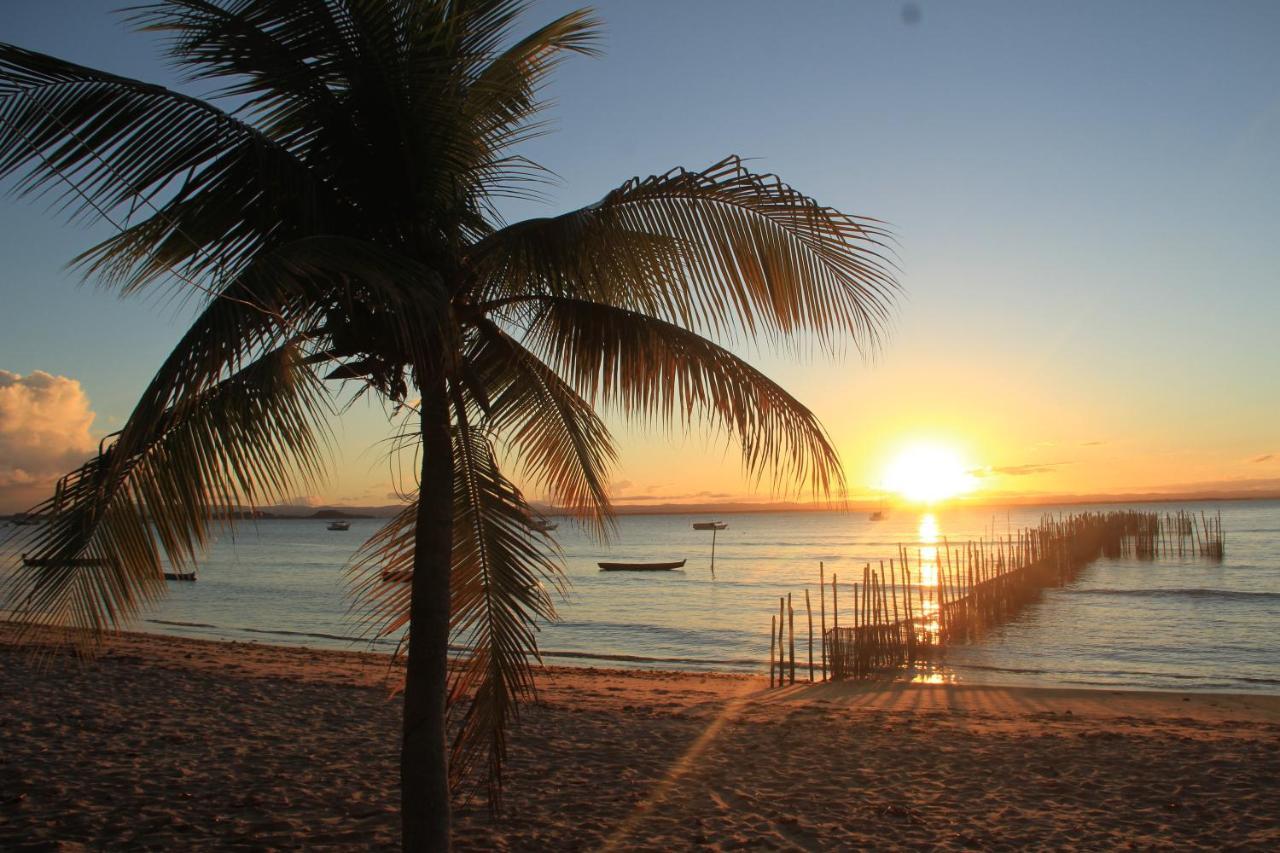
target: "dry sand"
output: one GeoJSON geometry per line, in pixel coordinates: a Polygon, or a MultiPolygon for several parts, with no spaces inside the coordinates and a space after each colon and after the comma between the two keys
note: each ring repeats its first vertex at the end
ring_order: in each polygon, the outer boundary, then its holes
{"type": "MultiPolygon", "coordinates": [[[[505,817],[495,821],[477,804],[458,808],[456,836],[461,849],[541,850],[626,849],[1075,848],[1280,848],[1280,697],[919,685],[802,685],[769,692],[758,677],[554,668],[545,673],[540,701],[526,708],[512,740],[505,817]]],[[[114,640],[105,656],[87,667],[62,656],[38,662],[12,648],[8,631],[0,624],[0,849],[362,849],[394,846],[396,840],[398,701],[387,699],[385,658],[372,655],[134,635],[114,640]]]]}

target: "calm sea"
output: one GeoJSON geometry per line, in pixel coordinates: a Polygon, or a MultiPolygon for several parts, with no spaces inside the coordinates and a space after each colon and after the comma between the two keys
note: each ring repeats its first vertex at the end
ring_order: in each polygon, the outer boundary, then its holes
{"type": "MultiPolygon", "coordinates": [[[[691,523],[709,517],[682,515],[620,517],[614,542],[602,547],[563,520],[558,532],[572,589],[559,605],[560,621],[542,627],[540,643],[548,662],[763,672],[768,650],[768,626],[780,595],[798,594],[797,637],[805,637],[803,589],[810,588],[816,613],[819,564],[851,581],[864,562],[893,557],[900,541],[914,550],[946,536],[951,543],[1035,525],[1043,514],[1118,507],[1112,506],[1000,509],[945,509],[927,513],[894,511],[886,521],[872,522],[863,514],[811,513],[730,514],[719,517],[730,526],[716,536],[716,579],[710,573],[711,533],[691,530],[691,523]],[[597,560],[663,560],[688,559],[685,571],[666,573],[602,573],[597,560]]],[[[1099,560],[1068,587],[1049,590],[1015,619],[972,644],[949,652],[947,675],[957,681],[1171,689],[1280,692],[1280,501],[1123,505],[1159,511],[1221,512],[1226,538],[1226,559],[1099,560]]],[[[197,584],[170,583],[169,598],[147,613],[139,629],[159,633],[348,649],[388,649],[359,639],[345,593],[344,564],[381,520],[355,520],[347,532],[327,531],[325,522],[272,520],[243,525],[217,543],[201,567],[197,584]]]]}

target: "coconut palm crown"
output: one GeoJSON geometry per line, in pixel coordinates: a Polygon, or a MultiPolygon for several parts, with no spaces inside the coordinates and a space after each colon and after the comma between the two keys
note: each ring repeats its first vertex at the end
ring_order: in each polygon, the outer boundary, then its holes
{"type": "Polygon", "coordinates": [[[336,395],[357,386],[411,413],[420,480],[411,504],[364,547],[355,562],[357,596],[377,632],[408,635],[401,787],[407,849],[447,847],[449,790],[476,769],[497,802],[507,723],[533,685],[537,625],[555,615],[549,591],[562,584],[558,552],[516,482],[551,499],[602,536],[610,525],[609,474],[617,453],[600,411],[672,428],[706,427],[739,441],[748,474],[832,494],[842,482],[837,456],[814,414],[726,347],[746,339],[871,351],[882,335],[897,288],[877,221],[839,213],[730,157],[707,168],[627,180],[590,207],[508,225],[498,211],[504,198],[537,195],[546,172],[517,152],[521,143],[542,132],[540,90],[562,58],[595,52],[598,24],[587,10],[570,13],[520,38],[514,30],[526,3],[507,0],[169,0],[129,10],[132,23],[161,34],[174,64],[215,91],[202,98],[0,44],[0,172],[20,195],[53,195],[73,218],[109,221],[117,232],[76,258],[83,272],[128,296],[173,287],[200,300],[194,321],[144,391],[126,424],[34,510],[49,520],[20,533],[30,565],[14,571],[5,594],[27,626],[62,625],[91,644],[164,592],[163,566],[189,567],[240,508],[279,501],[322,479],[329,460],[327,425],[336,395]],[[469,650],[450,663],[450,642],[469,650]]]}

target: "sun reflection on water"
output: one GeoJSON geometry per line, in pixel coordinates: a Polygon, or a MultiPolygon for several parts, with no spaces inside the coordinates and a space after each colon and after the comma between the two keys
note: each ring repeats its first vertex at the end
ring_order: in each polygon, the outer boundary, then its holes
{"type": "MultiPolygon", "coordinates": [[[[938,609],[937,596],[937,587],[939,582],[938,545],[940,533],[937,517],[934,513],[929,512],[922,515],[918,524],[917,573],[914,579],[919,586],[921,612],[927,617],[936,617],[938,609]]],[[[930,633],[936,633],[939,627],[936,618],[930,618],[922,627],[930,633]]]]}

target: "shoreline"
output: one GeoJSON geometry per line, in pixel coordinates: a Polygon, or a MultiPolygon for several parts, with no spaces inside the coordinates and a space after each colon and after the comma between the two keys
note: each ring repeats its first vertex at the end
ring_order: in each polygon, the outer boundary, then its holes
{"type": "MultiPolygon", "coordinates": [[[[884,682],[801,684],[774,691],[753,675],[551,666],[540,674],[538,699],[524,705],[511,732],[503,817],[491,819],[482,801],[458,801],[458,849],[744,848],[809,849],[902,845],[952,849],[1014,845],[1077,847],[1201,845],[1265,848],[1280,845],[1280,696],[884,682]]],[[[0,721],[6,746],[0,753],[0,847],[109,846],[357,849],[397,842],[399,700],[390,697],[386,655],[128,633],[111,639],[97,660],[86,664],[62,654],[35,657],[12,646],[12,628],[0,624],[0,721]]]]}
{"type": "MultiPolygon", "coordinates": [[[[944,661],[940,667],[942,673],[922,673],[922,677],[908,681],[904,679],[884,679],[912,683],[946,683],[955,686],[972,686],[1151,693],[1191,693],[1199,695],[1237,695],[1280,696],[1280,687],[1269,689],[1262,687],[1238,689],[1194,686],[1178,687],[1098,682],[1084,683],[1045,680],[1035,684],[1034,675],[1051,674],[1049,670],[1020,669],[1014,670],[979,664],[944,661]],[[1002,673],[1034,676],[1031,681],[1001,681],[998,675],[988,679],[961,676],[961,672],[1002,673]]],[[[666,671],[676,674],[722,674],[766,677],[768,661],[653,657],[621,653],[603,654],[565,650],[541,650],[543,659],[560,659],[577,663],[546,664],[547,669],[562,668],[572,669],[585,668],[615,670],[622,672],[649,671],[666,671]],[[661,664],[688,664],[684,667],[665,667],[661,664]]],[[[369,641],[335,635],[246,628],[229,630],[216,625],[145,620],[153,624],[258,634],[268,639],[236,639],[227,636],[203,637],[180,632],[156,631],[132,631],[123,633],[215,643],[257,644],[287,649],[310,649],[320,651],[388,656],[395,644],[384,640],[387,651],[361,650],[308,643],[304,640],[295,643],[281,642],[280,637],[291,636],[322,639],[353,646],[365,644],[369,641]]],[[[1164,673],[1152,673],[1162,678],[1194,680],[1198,677],[1164,673]]],[[[808,667],[797,658],[797,672],[808,667]]],[[[0,628],[5,624],[4,614],[0,610],[0,628]]],[[[1265,683],[1280,685],[1280,681],[1265,683]]]]}

